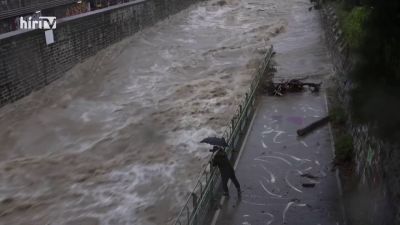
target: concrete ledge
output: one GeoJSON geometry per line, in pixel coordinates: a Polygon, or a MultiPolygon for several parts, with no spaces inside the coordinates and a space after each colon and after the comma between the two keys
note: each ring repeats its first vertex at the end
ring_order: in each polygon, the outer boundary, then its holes
{"type": "MultiPolygon", "coordinates": [[[[68,17],[60,18],[62,19],[57,19],[57,28],[60,28],[60,26],[68,25],[68,22],[80,19],[86,19],[91,16],[96,16],[99,14],[112,13],[113,11],[139,4],[142,4],[148,0],[138,0],[136,1],[130,2],[117,5],[101,9],[88,12],[68,17]]],[[[17,35],[34,32],[43,32],[43,30],[17,30],[15,31],[8,32],[6,33],[0,34],[0,41],[8,38],[12,38],[17,35]]]]}
{"type": "Polygon", "coordinates": [[[80,62],[95,54],[99,51],[147,27],[151,26],[157,22],[188,7],[192,4],[203,0],[140,0],[130,2],[58,20],[54,35],[55,43],[47,45],[45,39],[44,30],[20,30],[0,35],[0,107],[21,98],[61,77],[65,72],[80,62]]]}

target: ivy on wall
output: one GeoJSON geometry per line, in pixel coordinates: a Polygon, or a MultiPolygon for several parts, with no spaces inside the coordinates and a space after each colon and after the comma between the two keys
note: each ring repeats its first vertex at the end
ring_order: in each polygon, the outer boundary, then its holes
{"type": "Polygon", "coordinates": [[[349,44],[351,48],[355,49],[359,48],[365,36],[365,31],[364,27],[370,13],[370,10],[366,7],[354,7],[347,15],[344,19],[343,22],[343,28],[344,34],[348,44],[349,44]]]}

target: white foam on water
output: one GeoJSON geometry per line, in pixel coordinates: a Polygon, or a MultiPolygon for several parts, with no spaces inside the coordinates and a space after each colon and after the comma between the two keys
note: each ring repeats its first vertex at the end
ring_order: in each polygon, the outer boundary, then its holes
{"type": "Polygon", "coordinates": [[[204,149],[210,147],[206,144],[204,144],[200,143],[201,140],[207,137],[219,136],[216,131],[210,128],[205,127],[201,127],[203,128],[197,129],[180,131],[175,133],[168,139],[168,143],[173,146],[179,146],[184,147],[183,149],[189,153],[192,154],[199,154],[200,156],[204,156],[205,154],[209,154],[208,151],[203,154],[199,153],[204,151],[204,149]]]}
{"type": "Polygon", "coordinates": [[[144,194],[139,193],[135,190],[138,185],[145,184],[154,179],[159,179],[158,177],[163,177],[165,183],[166,179],[168,184],[174,183],[175,179],[173,175],[175,165],[155,164],[149,165],[141,164],[126,167],[117,171],[113,171],[104,178],[108,181],[100,182],[96,185],[87,184],[75,184],[70,187],[71,192],[75,194],[83,194],[82,198],[89,197],[92,201],[92,203],[78,209],[76,207],[83,204],[76,204],[77,202],[65,205],[65,210],[79,214],[79,211],[83,211],[87,210],[92,211],[98,208],[106,207],[112,205],[116,205],[105,212],[94,214],[91,215],[101,221],[101,224],[112,224],[113,219],[116,220],[122,218],[131,223],[141,223],[145,224],[145,221],[141,221],[137,216],[138,210],[141,208],[150,206],[156,203],[158,199],[158,189],[159,187],[146,190],[144,194]]]}
{"type": "MultiPolygon", "coordinates": [[[[222,136],[224,130],[248,88],[261,54],[258,49],[265,47],[267,38],[276,35],[275,30],[284,26],[279,10],[271,14],[267,9],[286,7],[284,11],[292,8],[283,1],[251,1],[261,5],[252,6],[242,1],[228,0],[225,6],[212,5],[216,2],[203,2],[105,49],[72,69],[63,77],[46,87],[14,103],[0,109],[0,141],[2,145],[0,153],[0,195],[14,199],[13,206],[32,204],[31,208],[23,212],[15,210],[2,219],[8,224],[77,224],[88,223],[106,225],[132,224],[143,225],[165,224],[175,215],[210,155],[209,145],[198,143],[204,138],[210,136],[222,136]],[[262,14],[258,9],[266,9],[262,14]]],[[[267,130],[264,135],[274,132],[267,130]]]]}

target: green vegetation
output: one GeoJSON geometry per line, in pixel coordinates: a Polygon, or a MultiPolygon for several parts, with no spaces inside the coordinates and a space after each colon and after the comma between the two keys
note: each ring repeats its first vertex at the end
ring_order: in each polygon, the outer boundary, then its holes
{"type": "Polygon", "coordinates": [[[360,47],[365,36],[365,31],[364,27],[368,20],[371,10],[365,6],[361,6],[351,7],[343,1],[344,2],[338,2],[334,3],[334,4],[341,28],[342,28],[346,41],[350,47],[354,50],[358,49],[360,47]]]}
{"type": "Polygon", "coordinates": [[[330,110],[329,117],[330,115],[330,120],[334,126],[345,126],[346,120],[346,115],[342,107],[336,106],[331,109],[330,110]]]}
{"type": "Polygon", "coordinates": [[[368,21],[365,27],[365,35],[360,46],[360,57],[352,72],[352,80],[356,85],[352,93],[353,117],[357,116],[362,122],[371,124],[379,135],[384,138],[388,138],[394,140],[400,140],[400,103],[400,40],[400,0],[376,0],[368,2],[368,7],[372,8],[368,21]]]}
{"type": "Polygon", "coordinates": [[[342,164],[347,162],[351,162],[353,159],[353,140],[351,135],[347,132],[346,127],[346,114],[343,108],[338,105],[336,99],[334,105],[330,110],[329,114],[331,123],[332,123],[334,137],[335,141],[335,164],[342,164]]]}
{"type": "Polygon", "coordinates": [[[392,140],[396,141],[400,140],[400,43],[400,0],[343,0],[334,2],[339,20],[347,42],[353,51],[352,52],[357,54],[357,60],[350,73],[350,77],[354,86],[351,94],[352,96],[352,118],[359,123],[370,124],[374,132],[384,139],[392,140]]]}
{"type": "Polygon", "coordinates": [[[369,15],[370,10],[369,10],[365,7],[354,7],[343,20],[343,31],[346,39],[348,43],[351,48],[355,49],[359,48],[365,35],[365,30],[363,27],[365,24],[369,15]]]}
{"type": "Polygon", "coordinates": [[[340,134],[336,137],[335,146],[335,160],[338,164],[338,162],[342,163],[347,162],[351,162],[353,159],[353,140],[351,135],[347,134],[340,134]]]}

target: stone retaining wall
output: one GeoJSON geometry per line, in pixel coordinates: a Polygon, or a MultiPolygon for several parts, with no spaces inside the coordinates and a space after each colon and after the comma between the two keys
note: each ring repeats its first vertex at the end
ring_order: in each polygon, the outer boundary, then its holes
{"type": "Polygon", "coordinates": [[[57,21],[57,27],[54,31],[55,44],[46,45],[44,30],[20,30],[0,35],[0,107],[27,95],[33,91],[43,87],[62,76],[68,70],[78,63],[97,53],[98,51],[131,35],[134,33],[186,8],[199,0],[141,0],[114,6],[62,19],[57,21]]]}
{"type": "MultiPolygon", "coordinates": [[[[351,205],[352,209],[349,210],[356,212],[361,219],[364,225],[389,225],[400,224],[400,152],[397,146],[384,142],[371,133],[369,125],[365,124],[362,125],[354,123],[348,112],[349,117],[347,126],[350,134],[352,134],[355,153],[356,175],[360,178],[355,199],[355,203],[351,205]]],[[[344,39],[343,33],[340,29],[338,19],[332,7],[328,6],[324,6],[321,11],[321,16],[325,29],[327,43],[333,58],[336,71],[335,82],[338,89],[338,96],[346,111],[349,112],[350,97],[350,91],[353,85],[348,77],[356,57],[352,54],[344,39]]]]}

